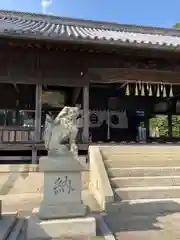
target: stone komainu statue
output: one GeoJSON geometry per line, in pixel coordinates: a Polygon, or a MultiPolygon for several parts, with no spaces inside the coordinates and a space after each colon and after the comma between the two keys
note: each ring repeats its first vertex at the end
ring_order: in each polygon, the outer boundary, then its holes
{"type": "Polygon", "coordinates": [[[58,155],[59,154],[64,154],[70,151],[74,154],[75,158],[79,157],[78,156],[78,149],[76,143],[76,137],[78,132],[77,121],[80,115],[79,108],[75,107],[64,107],[62,111],[58,114],[56,118],[54,119],[49,115],[47,113],[46,117],[44,134],[44,138],[45,146],[48,151],[48,154],[54,155],[54,154],[58,155]]]}

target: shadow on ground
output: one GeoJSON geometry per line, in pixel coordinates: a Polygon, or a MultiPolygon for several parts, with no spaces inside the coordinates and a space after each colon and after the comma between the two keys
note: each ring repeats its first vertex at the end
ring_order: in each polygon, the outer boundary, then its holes
{"type": "Polygon", "coordinates": [[[124,207],[117,209],[117,211],[109,212],[104,218],[109,227],[114,233],[134,231],[141,231],[154,230],[158,231],[163,230],[172,230],[177,229],[180,221],[180,204],[172,199],[168,201],[152,202],[144,203],[128,204],[124,207]]]}
{"type": "Polygon", "coordinates": [[[19,171],[20,167],[20,165],[16,165],[10,164],[9,167],[9,174],[8,178],[1,187],[0,190],[0,195],[5,195],[9,194],[11,190],[14,186],[16,181],[17,181],[19,177],[22,177],[23,179],[27,178],[29,174],[27,170],[27,172],[21,172],[19,171]]]}

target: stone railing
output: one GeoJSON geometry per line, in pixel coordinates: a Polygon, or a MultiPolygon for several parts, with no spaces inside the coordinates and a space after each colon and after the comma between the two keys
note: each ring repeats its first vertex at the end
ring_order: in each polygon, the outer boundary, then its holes
{"type": "Polygon", "coordinates": [[[102,210],[106,210],[106,204],[113,202],[114,202],[114,196],[109,180],[104,164],[102,156],[100,150],[98,146],[89,146],[88,152],[89,162],[89,189],[92,194],[101,208],[102,210]]]}

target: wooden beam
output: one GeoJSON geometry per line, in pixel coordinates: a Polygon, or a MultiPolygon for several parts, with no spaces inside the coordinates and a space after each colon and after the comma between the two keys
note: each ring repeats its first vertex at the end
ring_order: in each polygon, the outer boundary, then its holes
{"type": "Polygon", "coordinates": [[[153,70],[140,69],[116,68],[96,68],[92,69],[89,69],[89,71],[87,74],[90,81],[90,82],[97,83],[116,83],[129,80],[131,82],[139,81],[155,83],[159,83],[163,82],[168,84],[172,84],[172,83],[176,84],[180,84],[180,72],[163,71],[153,70]]]}
{"type": "Polygon", "coordinates": [[[165,59],[152,59],[148,56],[143,58],[139,56],[129,56],[103,53],[77,52],[57,50],[53,50],[49,51],[40,49],[21,49],[10,47],[0,52],[0,63],[1,67],[0,72],[0,82],[9,83],[20,83],[37,84],[35,83],[57,85],[82,87],[87,85],[91,82],[104,83],[109,83],[112,81],[118,82],[124,80],[139,80],[151,82],[162,82],[160,81],[180,83],[180,60],[173,61],[165,59]],[[88,78],[86,74],[82,76],[82,72],[88,73],[88,78]],[[38,58],[38,64],[36,63],[38,58]]]}

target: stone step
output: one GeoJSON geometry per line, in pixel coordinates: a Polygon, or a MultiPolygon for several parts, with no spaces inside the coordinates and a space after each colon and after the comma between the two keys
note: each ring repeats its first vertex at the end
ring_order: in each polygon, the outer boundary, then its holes
{"type": "Polygon", "coordinates": [[[133,162],[142,161],[154,161],[152,162],[161,161],[163,162],[168,161],[179,161],[180,163],[180,153],[178,154],[153,154],[148,153],[144,154],[121,154],[115,155],[113,154],[107,157],[104,157],[105,164],[106,162],[111,160],[116,161],[129,161],[133,162]]]}
{"type": "Polygon", "coordinates": [[[157,158],[157,161],[151,160],[150,158],[146,160],[137,159],[137,161],[135,160],[128,160],[130,159],[124,160],[107,160],[104,162],[106,167],[111,168],[120,168],[137,167],[180,167],[180,160],[171,160],[159,161],[157,158]]]}
{"type": "Polygon", "coordinates": [[[127,215],[148,215],[168,212],[169,213],[180,212],[180,199],[176,198],[177,199],[170,198],[172,199],[145,199],[129,200],[125,200],[119,201],[112,203],[108,203],[106,206],[106,210],[109,212],[119,212],[123,215],[124,213],[127,217],[127,215]]]}
{"type": "Polygon", "coordinates": [[[180,152],[179,145],[180,147],[180,144],[173,145],[161,144],[140,145],[134,144],[136,145],[126,145],[105,147],[100,147],[101,151],[102,152],[106,154],[109,153],[129,153],[140,153],[145,152],[143,153],[150,152],[155,152],[153,153],[162,152],[162,153],[169,152],[173,153],[177,152],[180,152]]]}
{"type": "Polygon", "coordinates": [[[137,149],[139,148],[133,149],[130,148],[126,149],[121,149],[118,151],[109,150],[107,151],[101,151],[101,152],[104,156],[108,155],[106,156],[117,155],[138,155],[145,154],[145,155],[149,153],[149,154],[153,155],[157,155],[161,154],[166,155],[176,155],[180,153],[179,145],[177,149],[167,149],[159,148],[155,150],[148,148],[149,149],[145,148],[143,148],[137,149]]]}
{"type": "Polygon", "coordinates": [[[113,160],[126,159],[130,159],[134,160],[139,159],[140,156],[143,159],[148,159],[150,158],[156,160],[157,158],[162,160],[169,159],[180,159],[180,152],[174,153],[169,153],[171,152],[165,153],[160,153],[162,152],[156,153],[147,152],[139,153],[132,153],[129,152],[125,153],[117,153],[119,154],[112,153],[102,154],[104,160],[113,160]]]}
{"type": "Polygon", "coordinates": [[[131,168],[108,168],[107,171],[109,177],[135,177],[152,176],[180,176],[180,167],[135,167],[131,168]]]}
{"type": "Polygon", "coordinates": [[[154,145],[150,144],[152,145],[129,145],[113,146],[106,148],[102,148],[100,147],[101,152],[105,153],[127,153],[134,152],[132,153],[145,152],[155,152],[153,153],[160,152],[178,152],[180,151],[179,149],[180,143],[176,145],[166,145],[160,144],[154,145]]]}
{"type": "Polygon", "coordinates": [[[130,187],[136,187],[161,186],[180,186],[180,176],[155,176],[157,177],[152,176],[148,176],[146,177],[115,177],[110,179],[111,185],[113,188],[130,187]]]}
{"type": "Polygon", "coordinates": [[[151,146],[147,147],[136,147],[132,146],[126,147],[125,146],[117,149],[113,149],[103,150],[101,152],[104,159],[111,159],[118,158],[118,156],[134,156],[138,157],[142,155],[149,156],[163,156],[165,157],[170,156],[168,157],[175,156],[180,156],[180,148],[179,146],[173,147],[155,147],[151,146]]]}
{"type": "Polygon", "coordinates": [[[114,189],[114,190],[116,201],[125,200],[145,199],[156,199],[175,198],[180,198],[180,186],[160,186],[156,187],[136,187],[118,188],[114,189]]]}
{"type": "Polygon", "coordinates": [[[148,159],[156,161],[159,160],[157,161],[174,160],[180,160],[180,153],[174,154],[169,153],[165,154],[160,154],[162,153],[156,154],[154,154],[146,152],[147,153],[135,154],[136,153],[129,154],[131,153],[123,154],[116,154],[118,155],[113,154],[103,155],[103,159],[104,161],[109,160],[131,160],[136,161],[140,159],[144,160],[148,160],[148,159]]]}

